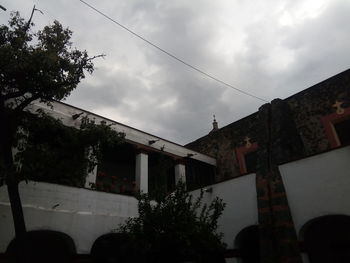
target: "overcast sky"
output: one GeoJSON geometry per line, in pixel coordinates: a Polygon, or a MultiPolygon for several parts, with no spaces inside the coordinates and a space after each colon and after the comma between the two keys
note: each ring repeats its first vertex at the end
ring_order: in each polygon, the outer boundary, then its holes
{"type": "MultiPolygon", "coordinates": [[[[238,88],[270,101],[275,98],[284,98],[349,68],[350,64],[350,0],[194,0],[105,0],[101,1],[85,0],[90,4],[138,34],[190,64],[238,88]]],[[[206,134],[210,131],[214,113],[220,128],[256,111],[264,102],[247,96],[214,81],[170,58],[106,19],[77,0],[0,0],[0,4],[8,9],[5,13],[0,9],[0,24],[7,23],[10,11],[18,10],[24,18],[29,18],[33,4],[45,14],[35,13],[34,20],[38,29],[56,19],[73,31],[73,43],[79,49],[86,49],[90,55],[107,54],[106,58],[95,60],[95,72],[82,81],[66,102],[125,124],[181,144],[185,144],[206,134]]]]}

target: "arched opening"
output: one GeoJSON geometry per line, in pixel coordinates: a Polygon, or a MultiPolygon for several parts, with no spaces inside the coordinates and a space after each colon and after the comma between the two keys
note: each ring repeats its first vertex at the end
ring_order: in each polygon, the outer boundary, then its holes
{"type": "Polygon", "coordinates": [[[101,236],[95,241],[91,249],[91,255],[95,263],[96,262],[106,263],[109,262],[116,262],[120,263],[127,262],[135,262],[142,261],[141,257],[142,253],[142,245],[138,244],[140,241],[133,240],[128,234],[118,233],[110,233],[101,236]]]}
{"type": "Polygon", "coordinates": [[[310,263],[318,263],[329,262],[346,263],[350,262],[350,216],[342,215],[330,215],[319,217],[308,222],[301,228],[301,236],[304,241],[304,245],[310,261],[310,263]]]}
{"type": "MultiPolygon", "coordinates": [[[[75,254],[76,254],[76,250],[74,242],[71,237],[61,232],[46,230],[39,230],[35,231],[31,231],[27,232],[23,239],[24,245],[22,246],[24,251],[22,252],[25,262],[52,262],[56,263],[63,262],[70,262],[75,254]]],[[[15,237],[10,243],[7,248],[7,252],[10,258],[14,258],[16,254],[17,239],[15,237]]]]}
{"type": "Polygon", "coordinates": [[[236,238],[235,243],[240,252],[241,260],[242,263],[258,263],[260,262],[259,243],[259,229],[258,225],[253,225],[245,228],[239,232],[236,238]]]}

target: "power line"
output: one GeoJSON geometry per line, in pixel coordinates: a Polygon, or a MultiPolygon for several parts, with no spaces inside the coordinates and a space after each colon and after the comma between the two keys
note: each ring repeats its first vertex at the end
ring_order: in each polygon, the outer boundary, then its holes
{"type": "Polygon", "coordinates": [[[245,91],[237,88],[227,83],[208,73],[207,73],[200,69],[190,64],[167,51],[155,44],[146,39],[115,20],[96,8],[89,4],[83,0],[78,0],[101,15],[130,33],[140,39],[157,49],[165,54],[181,63],[194,70],[202,74],[215,81],[220,83],[241,93],[259,100],[264,102],[268,102],[268,101],[245,91]]]}

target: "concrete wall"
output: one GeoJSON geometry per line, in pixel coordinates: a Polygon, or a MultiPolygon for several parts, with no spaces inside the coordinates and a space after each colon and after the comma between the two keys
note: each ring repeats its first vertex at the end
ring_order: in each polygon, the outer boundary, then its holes
{"type": "MultiPolygon", "coordinates": [[[[60,231],[67,234],[74,240],[78,253],[89,253],[93,242],[100,236],[110,232],[114,229],[128,217],[133,216],[137,216],[137,201],[134,197],[112,194],[77,188],[45,183],[30,182],[27,184],[24,182],[20,184],[20,191],[26,223],[27,230],[51,230],[60,231]]],[[[4,186],[0,188],[0,253],[4,252],[10,242],[14,237],[14,229],[12,219],[11,210],[8,199],[7,190],[4,186]]]]}

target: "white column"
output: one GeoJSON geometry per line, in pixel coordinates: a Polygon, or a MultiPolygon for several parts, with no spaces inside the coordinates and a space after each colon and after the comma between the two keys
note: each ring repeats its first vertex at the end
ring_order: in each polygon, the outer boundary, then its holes
{"type": "Polygon", "coordinates": [[[89,188],[92,189],[96,187],[96,183],[97,169],[97,164],[92,171],[88,173],[87,177],[86,178],[85,184],[85,188],[89,188]]]}
{"type": "Polygon", "coordinates": [[[136,155],[136,191],[140,191],[144,193],[148,193],[148,155],[144,153],[140,153],[136,155]]]}
{"type": "MultiPolygon", "coordinates": [[[[97,165],[95,165],[92,171],[88,173],[85,179],[85,188],[94,189],[96,189],[96,185],[97,169],[97,165]]],[[[92,153],[92,148],[90,147],[87,149],[89,157],[91,157],[92,153]]]]}
{"type": "Polygon", "coordinates": [[[183,164],[176,164],[175,167],[175,184],[177,185],[180,181],[184,183],[186,183],[186,172],[185,165],[183,164]]]}

